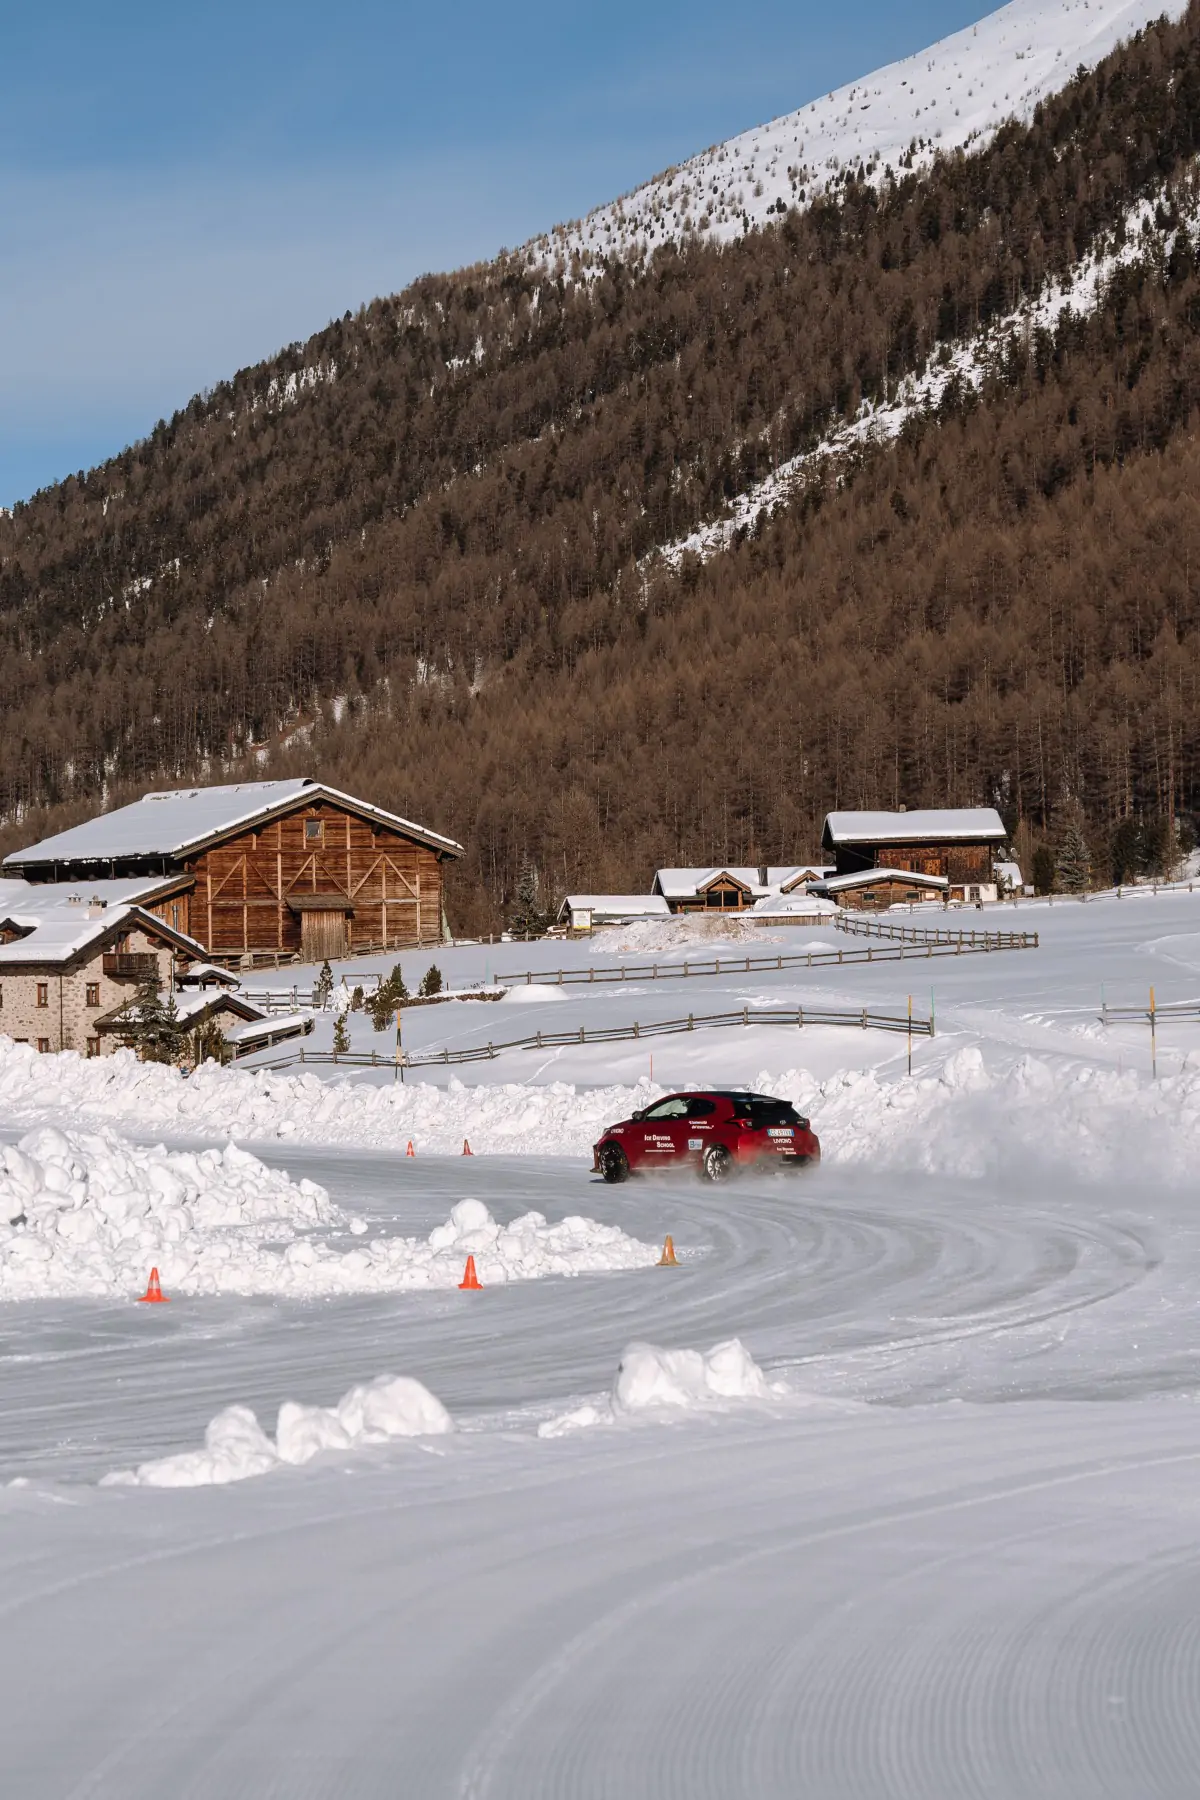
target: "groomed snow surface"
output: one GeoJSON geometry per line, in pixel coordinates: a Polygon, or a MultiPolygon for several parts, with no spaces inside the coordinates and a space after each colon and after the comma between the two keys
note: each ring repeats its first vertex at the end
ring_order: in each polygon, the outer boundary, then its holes
{"type": "MultiPolygon", "coordinates": [[[[613,991],[563,985],[546,1018],[582,1022],[638,1008],[812,1002],[937,1009],[938,1037],[914,1045],[873,1032],[760,1028],[656,1040],[653,1084],[645,1045],[583,1047],[482,1066],[480,1086],[219,1070],[202,1081],[3,1050],[5,1241],[41,1244],[41,1287],[0,1307],[0,1587],[0,1769],[6,1792],[111,1800],[396,1793],[450,1800],[549,1797],[962,1800],[1191,1799],[1200,1734],[1195,1620],[1200,1609],[1200,1360],[1196,1328],[1200,1017],[1160,1018],[1155,1080],[1146,1021],[1101,1023],[1100,1005],[1200,1000],[1200,895],[1183,892],[989,911],[984,921],[1039,930],[1038,951],[743,973],[613,991]],[[665,1177],[605,1187],[581,1155],[596,1119],[680,1083],[736,1077],[801,1099],[826,1146],[820,1170],[713,1185],[665,1177]],[[183,1247],[215,1289],[181,1275],[167,1307],[137,1306],[149,1250],[165,1264],[183,1247]],[[457,1291],[470,1245],[483,1291],[457,1291]],[[650,1268],[670,1231],[680,1263],[650,1268]]],[[[496,950],[461,948],[438,959],[462,983],[496,950]]],[[[519,946],[515,956],[545,970],[561,947],[519,946]]],[[[489,1029],[434,1018],[417,1015],[426,1032],[489,1029]]]]}

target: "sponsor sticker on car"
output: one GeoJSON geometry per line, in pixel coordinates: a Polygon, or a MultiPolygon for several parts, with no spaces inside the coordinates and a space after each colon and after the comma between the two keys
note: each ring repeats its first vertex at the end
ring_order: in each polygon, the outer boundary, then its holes
{"type": "Polygon", "coordinates": [[[689,1138],[687,1141],[687,1147],[689,1151],[697,1151],[702,1149],[703,1145],[703,1138],[689,1138]]]}

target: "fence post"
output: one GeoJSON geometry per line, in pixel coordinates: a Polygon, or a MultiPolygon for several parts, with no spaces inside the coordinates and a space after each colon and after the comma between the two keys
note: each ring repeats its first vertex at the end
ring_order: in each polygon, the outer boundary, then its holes
{"type": "Polygon", "coordinates": [[[1157,1072],[1156,1065],[1156,1018],[1155,989],[1151,985],[1150,992],[1150,1007],[1149,1011],[1151,1034],[1152,1058],[1152,1079],[1156,1079],[1157,1072]]]}
{"type": "Polygon", "coordinates": [[[640,1035],[639,1023],[635,1020],[633,1028],[633,1034],[634,1038],[638,1038],[640,1035]]]}

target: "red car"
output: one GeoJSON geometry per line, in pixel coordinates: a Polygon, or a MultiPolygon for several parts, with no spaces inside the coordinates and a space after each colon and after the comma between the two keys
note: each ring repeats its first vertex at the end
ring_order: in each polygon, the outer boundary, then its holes
{"type": "Polygon", "coordinates": [[[594,1147],[593,1169],[611,1184],[626,1180],[631,1173],[667,1166],[691,1166],[713,1181],[721,1181],[738,1169],[766,1161],[793,1168],[814,1166],[820,1159],[820,1143],[806,1120],[785,1100],[741,1091],[710,1091],[670,1095],[620,1123],[607,1127],[594,1147]]]}

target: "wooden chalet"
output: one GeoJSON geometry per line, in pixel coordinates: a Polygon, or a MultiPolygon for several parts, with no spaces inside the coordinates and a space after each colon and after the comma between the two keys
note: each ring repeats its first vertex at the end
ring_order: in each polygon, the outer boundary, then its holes
{"type": "Polygon", "coordinates": [[[321,960],[360,952],[438,943],[445,934],[443,878],[445,863],[462,854],[461,846],[447,837],[313,780],[299,779],[150,793],[133,803],[10,855],[2,872],[30,884],[79,884],[85,894],[91,881],[136,882],[138,903],[201,944],[214,961],[321,960]]]}
{"type": "Polygon", "coordinates": [[[833,812],[826,817],[822,841],[835,860],[837,878],[873,871],[928,876],[944,883],[947,898],[960,901],[995,901],[998,893],[993,860],[1008,836],[999,814],[991,807],[883,812],[833,812]]]}

